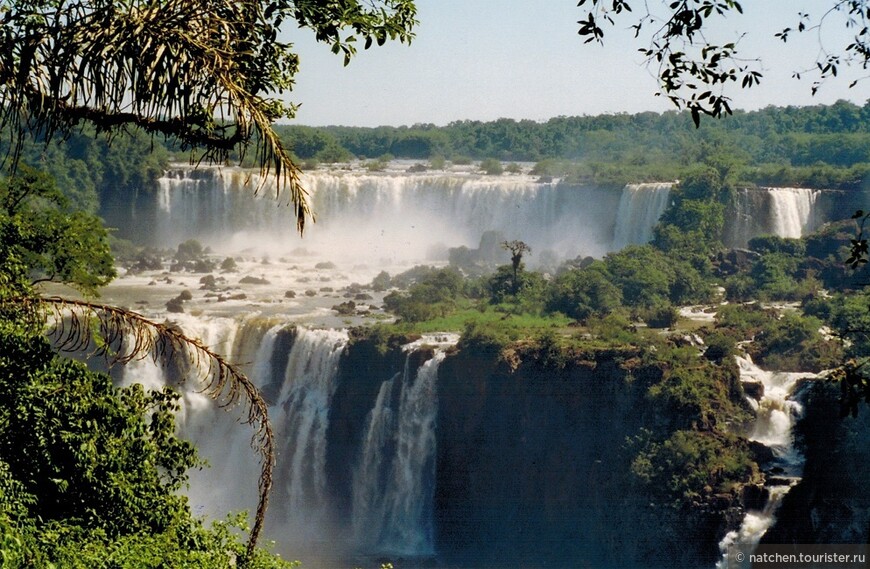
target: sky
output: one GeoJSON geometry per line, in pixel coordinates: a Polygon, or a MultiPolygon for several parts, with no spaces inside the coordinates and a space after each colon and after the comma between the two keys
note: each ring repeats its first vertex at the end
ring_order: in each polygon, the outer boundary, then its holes
{"type": "MultiPolygon", "coordinates": [[[[309,30],[286,30],[286,37],[300,53],[301,69],[288,100],[301,104],[294,123],[303,125],[392,126],[432,123],[442,125],[458,120],[532,119],[541,122],[553,117],[670,110],[674,107],[663,97],[657,96],[657,81],[637,50],[646,45],[634,39],[627,29],[634,20],[619,21],[613,30],[606,29],[605,45],[584,44],[576,29],[583,12],[575,0],[417,0],[419,25],[412,45],[391,43],[360,52],[348,66],[325,45],[316,42],[309,30]]],[[[786,26],[796,27],[798,11],[819,15],[820,0],[743,0],[744,15],[733,14],[708,31],[709,41],[738,41],[743,57],[761,57],[762,85],[745,90],[730,86],[733,107],[749,110],[770,106],[829,104],[843,98],[862,105],[870,96],[870,79],[849,90],[848,84],[860,75],[859,70],[843,73],[811,96],[812,78],[794,79],[791,73],[813,66],[821,46],[831,50],[848,44],[849,35],[838,13],[829,18],[821,36],[814,32],[795,36],[785,45],[773,35],[786,26]]],[[[638,10],[642,1],[633,1],[638,10]]]]}

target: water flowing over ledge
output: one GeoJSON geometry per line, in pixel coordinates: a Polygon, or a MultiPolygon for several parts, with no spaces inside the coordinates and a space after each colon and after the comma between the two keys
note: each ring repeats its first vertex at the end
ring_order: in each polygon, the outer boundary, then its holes
{"type": "MultiPolygon", "coordinates": [[[[275,433],[277,461],[271,505],[267,518],[266,533],[286,552],[333,552],[341,557],[354,554],[429,557],[435,554],[433,508],[435,473],[438,369],[447,349],[457,343],[457,334],[434,334],[404,346],[405,360],[402,369],[380,381],[377,398],[370,402],[358,453],[353,453],[350,516],[344,520],[335,503],[336,488],[330,486],[327,452],[340,364],[349,340],[347,330],[311,329],[252,314],[236,318],[178,316],[178,326],[237,361],[247,361],[248,373],[270,404],[270,415],[275,433]]],[[[256,502],[257,463],[250,458],[246,431],[230,415],[214,407],[208,397],[193,390],[183,391],[183,405],[179,415],[180,435],[193,441],[211,467],[193,472],[188,496],[196,514],[218,518],[227,512],[248,509],[256,502]]],[[[176,384],[180,371],[170,363],[160,366],[147,357],[116,371],[121,386],[136,382],[154,389],[176,384]]]]}
{"type": "Polygon", "coordinates": [[[767,480],[765,487],[767,498],[763,507],[758,510],[748,510],[739,528],[727,533],[719,545],[724,557],[717,565],[717,569],[735,569],[749,566],[748,561],[741,563],[736,558],[736,552],[751,552],[776,520],[776,513],[784,497],[794,485],[798,483],[802,474],[804,458],[794,445],[793,427],[803,412],[802,404],[793,398],[795,390],[801,380],[819,377],[816,373],[765,371],[753,363],[749,356],[736,356],[741,380],[746,385],[753,384],[753,392],[759,394],[758,398],[746,396],[756,414],[756,418],[747,434],[748,439],[762,444],[772,451],[773,460],[766,467],[767,480]]]}
{"type": "MultiPolygon", "coordinates": [[[[651,240],[653,227],[669,203],[672,183],[630,184],[621,189],[539,181],[528,175],[485,176],[463,172],[436,172],[418,173],[315,170],[302,177],[317,219],[300,239],[289,209],[274,200],[267,181],[263,187],[256,174],[237,168],[192,168],[179,166],[168,171],[159,181],[155,191],[141,195],[137,202],[103,211],[110,224],[120,228],[120,235],[168,248],[192,237],[225,253],[251,250],[280,256],[301,249],[359,261],[389,263],[446,258],[447,248],[461,246],[476,247],[484,231],[499,231],[508,239],[523,239],[538,253],[549,251],[560,258],[598,257],[631,244],[641,244],[651,240]]],[[[739,189],[726,215],[726,244],[743,247],[750,238],[764,233],[797,238],[829,219],[849,216],[848,206],[837,206],[838,193],[797,188],[739,189]]]]}

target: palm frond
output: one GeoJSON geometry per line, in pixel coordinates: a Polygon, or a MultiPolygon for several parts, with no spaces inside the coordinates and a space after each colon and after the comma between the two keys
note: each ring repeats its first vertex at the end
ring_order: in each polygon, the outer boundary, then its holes
{"type": "Polygon", "coordinates": [[[188,336],[172,326],[155,322],[137,313],[118,307],[90,302],[53,297],[19,298],[14,301],[34,310],[42,309],[47,319],[55,324],[48,334],[60,351],[75,353],[88,351],[89,355],[105,358],[109,364],[124,364],[149,357],[158,362],[167,357],[186,359],[201,391],[216,401],[221,408],[228,408],[240,404],[244,410],[240,421],[251,425],[254,430],[251,445],[260,454],[261,470],[258,483],[259,499],[247,547],[247,558],[251,558],[263,525],[273,480],[272,475],[275,462],[274,435],[268,416],[267,405],[256,386],[237,368],[197,339],[188,336]]]}
{"type": "Polygon", "coordinates": [[[24,139],[35,135],[47,140],[65,136],[87,123],[108,134],[121,128],[134,127],[178,141],[183,150],[202,151],[198,159],[216,163],[225,163],[236,148],[242,152],[252,143],[262,174],[275,173],[278,191],[287,187],[300,233],[309,214],[306,193],[300,184],[298,168],[271,126],[275,119],[292,116],[295,108],[271,97],[290,88],[299,60],[288,44],[277,41],[278,15],[266,13],[266,4],[257,0],[167,0],[158,3],[142,0],[65,0],[58,2],[15,2],[0,0],[0,128],[9,139],[9,157],[15,165],[24,139]]]}

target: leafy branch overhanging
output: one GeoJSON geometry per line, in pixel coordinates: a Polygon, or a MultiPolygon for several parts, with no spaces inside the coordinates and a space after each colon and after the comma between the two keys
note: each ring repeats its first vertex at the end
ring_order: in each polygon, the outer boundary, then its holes
{"type": "Polygon", "coordinates": [[[115,306],[57,297],[23,297],[6,301],[27,309],[39,311],[55,325],[49,330],[49,336],[60,351],[71,353],[87,352],[92,356],[105,358],[110,365],[123,364],[150,357],[159,362],[169,357],[183,357],[201,385],[200,391],[218,402],[219,406],[225,409],[241,404],[245,410],[241,422],[251,425],[254,430],[251,445],[260,456],[261,470],[258,482],[259,498],[256,512],[247,545],[247,559],[251,559],[263,526],[273,480],[273,469],[275,464],[274,435],[268,416],[267,405],[256,386],[237,368],[197,339],[187,336],[177,328],[152,321],[140,314],[115,306]]]}

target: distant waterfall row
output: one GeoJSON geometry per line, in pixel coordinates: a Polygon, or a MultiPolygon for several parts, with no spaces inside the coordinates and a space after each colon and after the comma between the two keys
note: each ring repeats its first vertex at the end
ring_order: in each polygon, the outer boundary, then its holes
{"type": "MultiPolygon", "coordinates": [[[[446,248],[464,245],[475,248],[485,230],[499,231],[508,239],[523,239],[537,254],[548,250],[565,259],[587,254],[598,257],[627,245],[649,242],[653,227],[669,204],[671,183],[629,184],[620,191],[552,182],[541,183],[528,176],[492,177],[458,173],[372,173],[356,171],[315,171],[302,177],[316,220],[301,238],[296,232],[293,216],[282,195],[275,201],[275,188],[248,171],[231,168],[177,168],[166,173],[148,204],[131,205],[130,211],[104,211],[110,224],[120,228],[121,235],[168,248],[193,237],[225,253],[249,250],[282,255],[299,249],[371,263],[415,261],[446,258],[446,248]]],[[[743,247],[750,238],[764,233],[797,238],[831,218],[829,203],[820,209],[818,202],[822,191],[792,188],[740,189],[726,215],[726,244],[743,247]]]]}
{"type": "MultiPolygon", "coordinates": [[[[409,345],[403,370],[382,379],[376,400],[372,402],[359,436],[361,443],[352,466],[354,477],[348,488],[338,489],[330,486],[327,463],[332,402],[338,386],[340,360],[348,341],[347,331],[298,328],[252,315],[240,320],[181,317],[180,325],[237,361],[249,361],[248,373],[270,403],[270,415],[275,433],[277,460],[271,504],[267,519],[267,533],[290,551],[305,550],[426,556],[434,554],[433,501],[435,470],[435,427],[437,416],[437,370],[445,354],[437,350],[421,364],[410,357],[418,352],[419,345],[409,345]],[[350,519],[343,519],[335,506],[336,496],[350,492],[350,519]]],[[[179,419],[181,435],[192,440],[211,467],[193,473],[189,495],[193,508],[201,515],[220,516],[230,511],[251,510],[256,503],[256,484],[259,466],[249,445],[250,432],[232,416],[218,409],[192,386],[184,395],[184,405],[179,419]]],[[[124,368],[120,383],[140,382],[153,389],[172,382],[173,372],[144,359],[124,368]]],[[[336,444],[347,444],[342,438],[336,444]]]]}
{"type": "Polygon", "coordinates": [[[652,238],[653,228],[669,204],[670,193],[673,183],[659,183],[657,184],[630,184],[623,189],[618,208],[614,232],[613,249],[618,250],[632,244],[641,244],[649,242],[652,238]]]}
{"type": "Polygon", "coordinates": [[[446,257],[447,247],[477,246],[483,232],[490,230],[499,231],[508,239],[523,239],[537,251],[552,250],[561,256],[602,255],[611,249],[619,193],[592,187],[566,186],[555,183],[538,183],[528,176],[491,177],[462,174],[397,174],[317,171],[303,176],[302,182],[307,191],[316,220],[301,239],[296,233],[290,209],[277,206],[267,184],[256,200],[252,196],[261,181],[238,169],[206,169],[199,171],[181,169],[168,172],[160,181],[156,224],[164,246],[171,246],[188,237],[234,249],[266,247],[283,253],[298,248],[373,262],[421,260],[446,257]]]}
{"type": "MultiPolygon", "coordinates": [[[[822,191],[802,188],[760,188],[738,190],[732,213],[725,227],[725,238],[727,243],[737,246],[745,246],[750,238],[764,234],[771,234],[789,238],[798,238],[811,232],[829,219],[819,211],[817,205],[822,191]]],[[[849,216],[852,212],[845,210],[833,219],[849,216]]]]}

